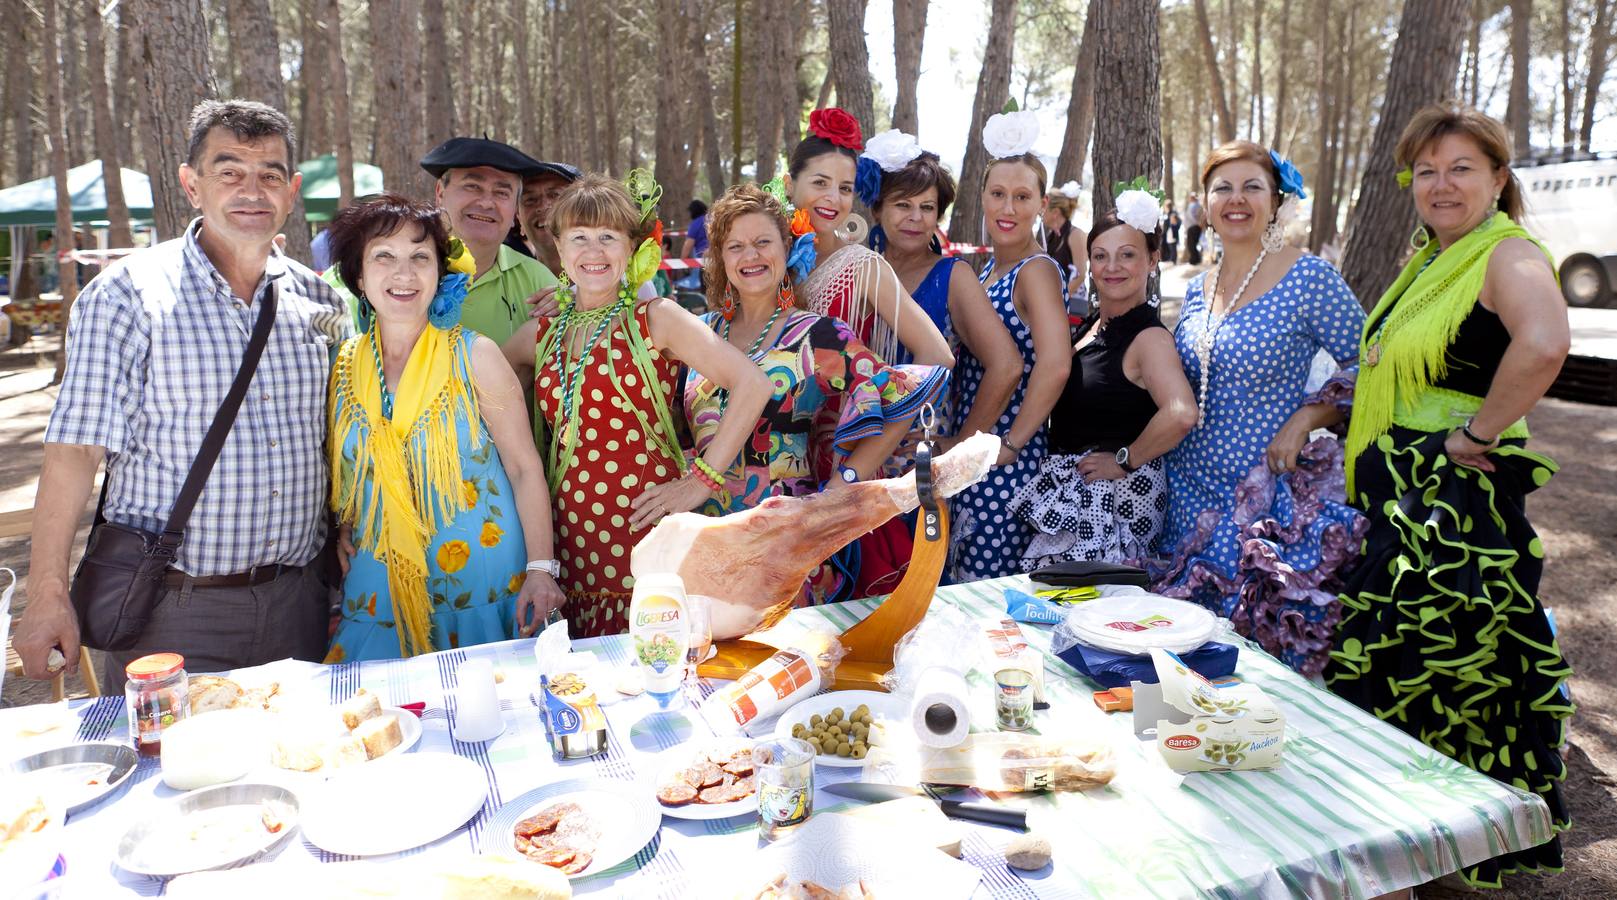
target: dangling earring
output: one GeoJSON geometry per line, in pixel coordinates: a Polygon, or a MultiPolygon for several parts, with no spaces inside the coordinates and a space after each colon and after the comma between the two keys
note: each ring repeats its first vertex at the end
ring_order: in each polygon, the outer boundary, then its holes
{"type": "Polygon", "coordinates": [[[620,290],[619,292],[620,302],[626,305],[631,305],[635,299],[630,289],[626,271],[621,278],[620,290]]]}
{"type": "Polygon", "coordinates": [[[1416,228],[1409,238],[1409,245],[1415,252],[1419,252],[1425,249],[1430,242],[1431,237],[1429,232],[1424,224],[1418,224],[1416,228]]]}
{"type": "Polygon", "coordinates": [[[779,284],[777,300],[778,308],[783,311],[792,308],[795,304],[795,292],[787,280],[783,279],[779,284]]]}
{"type": "Polygon", "coordinates": [[[1284,236],[1277,220],[1272,220],[1265,228],[1262,238],[1262,246],[1268,253],[1277,253],[1284,247],[1284,236]]]}
{"type": "Polygon", "coordinates": [[[720,299],[719,312],[723,319],[727,322],[732,320],[736,311],[736,305],[734,293],[732,286],[727,285],[720,299]]]}
{"type": "Polygon", "coordinates": [[[1487,215],[1482,221],[1474,230],[1479,232],[1487,230],[1493,225],[1495,218],[1500,211],[1499,204],[1499,197],[1496,195],[1487,215]]]}
{"type": "Polygon", "coordinates": [[[560,315],[568,313],[573,307],[575,299],[570,280],[564,271],[558,279],[556,294],[560,315]]]}
{"type": "Polygon", "coordinates": [[[884,229],[878,224],[871,229],[869,234],[868,243],[870,249],[879,254],[884,253],[887,245],[887,240],[884,229]]]}
{"type": "Polygon", "coordinates": [[[1148,277],[1146,302],[1148,306],[1155,308],[1159,307],[1161,302],[1160,283],[1160,270],[1153,268],[1148,277]]]}
{"type": "Polygon", "coordinates": [[[361,332],[369,331],[375,320],[375,311],[373,306],[364,294],[359,294],[357,316],[361,332]]]}
{"type": "Polygon", "coordinates": [[[934,230],[929,243],[929,251],[935,255],[943,255],[943,247],[940,239],[934,230]]]}

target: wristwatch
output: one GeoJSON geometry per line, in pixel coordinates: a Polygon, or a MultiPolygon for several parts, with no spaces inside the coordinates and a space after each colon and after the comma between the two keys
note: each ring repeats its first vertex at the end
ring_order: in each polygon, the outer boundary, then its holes
{"type": "Polygon", "coordinates": [[[857,483],[859,479],[858,473],[853,467],[841,464],[838,468],[838,475],[843,482],[849,484],[857,483]]]}
{"type": "Polygon", "coordinates": [[[1128,446],[1123,446],[1117,450],[1114,458],[1118,466],[1126,473],[1132,473],[1136,471],[1137,467],[1130,464],[1129,459],[1130,455],[1128,446]]]}
{"type": "Polygon", "coordinates": [[[560,563],[558,559],[530,560],[526,566],[526,571],[531,572],[543,572],[550,575],[553,578],[559,577],[560,567],[560,563]]]}

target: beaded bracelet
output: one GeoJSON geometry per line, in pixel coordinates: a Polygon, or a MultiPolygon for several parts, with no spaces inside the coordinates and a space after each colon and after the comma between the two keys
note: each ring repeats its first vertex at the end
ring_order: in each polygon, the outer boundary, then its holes
{"type": "Polygon", "coordinates": [[[706,476],[706,481],[713,482],[715,491],[717,489],[717,484],[722,482],[722,478],[721,473],[703,459],[699,457],[694,460],[695,469],[701,474],[706,476]]]}
{"type": "Polygon", "coordinates": [[[717,480],[709,476],[701,467],[693,468],[692,474],[695,478],[712,492],[717,493],[720,491],[721,487],[717,480]]]}

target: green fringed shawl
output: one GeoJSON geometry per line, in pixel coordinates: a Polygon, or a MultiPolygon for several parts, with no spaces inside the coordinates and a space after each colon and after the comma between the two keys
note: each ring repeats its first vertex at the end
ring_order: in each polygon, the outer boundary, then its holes
{"type": "Polygon", "coordinates": [[[1352,414],[1345,447],[1345,463],[1348,496],[1353,498],[1355,459],[1392,426],[1398,404],[1414,401],[1447,374],[1447,350],[1478,300],[1493,250],[1507,238],[1524,238],[1543,248],[1528,232],[1502,212],[1442,252],[1435,241],[1411,259],[1368,316],[1362,334],[1352,414]],[[1371,349],[1379,343],[1375,365],[1370,364],[1371,349]]]}

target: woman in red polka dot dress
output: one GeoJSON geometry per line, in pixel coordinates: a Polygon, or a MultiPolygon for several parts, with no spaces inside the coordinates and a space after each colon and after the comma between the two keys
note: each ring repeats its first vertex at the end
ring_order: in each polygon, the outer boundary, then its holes
{"type": "Polygon", "coordinates": [[[637,303],[636,290],[656,272],[660,256],[656,240],[647,236],[636,250],[634,241],[648,231],[659,189],[640,171],[630,177],[630,188],[602,176],[587,176],[567,188],[552,211],[548,230],[556,236],[564,275],[559,314],[530,320],[503,347],[519,376],[534,378],[536,418],[554,509],[559,581],[566,597],[563,609],[575,637],[624,633],[634,580],[629,571],[629,553],[641,535],[667,514],[697,509],[718,491],[717,473],[729,468],[772,392],[765,376],[751,361],[678,305],[663,298],[637,303]],[[680,450],[671,411],[680,363],[730,390],[730,409],[703,457],[688,466],[680,450]]]}

